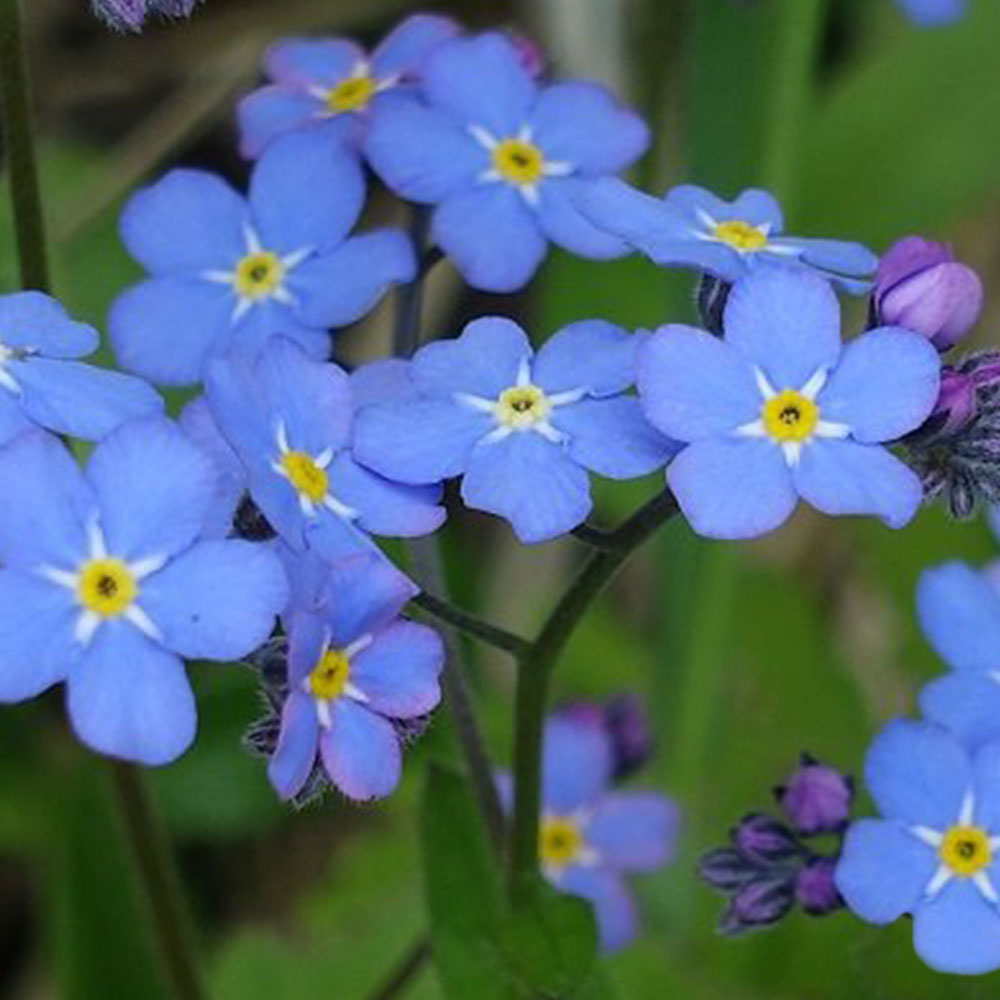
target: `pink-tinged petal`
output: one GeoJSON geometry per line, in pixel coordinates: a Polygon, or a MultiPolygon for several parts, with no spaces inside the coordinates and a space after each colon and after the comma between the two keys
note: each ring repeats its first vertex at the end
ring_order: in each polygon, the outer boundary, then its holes
{"type": "Polygon", "coordinates": [[[282,710],[280,734],[276,749],[268,763],[267,771],[269,780],[282,800],[290,800],[300,792],[308,779],[316,760],[318,750],[319,728],[315,704],[309,696],[299,691],[293,691],[289,696],[282,710]]]}
{"type": "Polygon", "coordinates": [[[412,718],[425,715],[434,709],[440,701],[439,676],[444,662],[444,650],[441,638],[433,629],[416,623],[400,621],[390,625],[376,634],[373,642],[354,658],[351,664],[351,681],[366,697],[371,709],[394,718],[412,718]]]}

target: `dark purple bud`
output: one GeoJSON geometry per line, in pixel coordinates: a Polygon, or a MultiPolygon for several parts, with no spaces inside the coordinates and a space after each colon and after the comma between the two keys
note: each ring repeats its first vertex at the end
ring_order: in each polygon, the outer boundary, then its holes
{"type": "Polygon", "coordinates": [[[795,879],[790,873],[761,878],[748,884],[733,897],[721,917],[717,928],[720,934],[731,937],[740,935],[752,930],[766,927],[774,924],[788,914],[795,901],[795,879]]]}
{"type": "Polygon", "coordinates": [[[800,852],[800,847],[793,833],[789,828],[772,817],[762,814],[749,814],[730,833],[731,840],[736,850],[753,863],[764,866],[787,860],[800,852]]]}
{"type": "Polygon", "coordinates": [[[824,916],[842,908],[845,904],[834,882],[837,859],[828,857],[817,857],[812,859],[798,872],[795,888],[796,899],[805,913],[814,916],[824,916]]]}
{"type": "Polygon", "coordinates": [[[874,286],[873,297],[877,321],[881,324],[901,326],[925,335],[940,351],[946,351],[966,335],[979,318],[983,304],[983,286],[976,272],[966,265],[956,261],[948,245],[925,241],[917,237],[908,237],[895,244],[881,259],[874,286]]]}
{"type": "Polygon", "coordinates": [[[612,741],[614,757],[613,766],[614,777],[620,780],[639,770],[653,754],[654,745],[645,709],[639,697],[629,692],[610,698],[604,707],[604,721],[612,741]]]}
{"type": "Polygon", "coordinates": [[[118,30],[136,32],[140,31],[149,16],[156,14],[168,17],[186,17],[190,15],[199,0],[91,0],[95,13],[112,27],[118,30]]]}
{"type": "Polygon", "coordinates": [[[965,374],[949,369],[942,370],[938,400],[926,425],[937,435],[953,435],[970,423],[976,412],[976,385],[973,376],[965,374]]]}
{"type": "Polygon", "coordinates": [[[707,853],[698,862],[698,873],[700,878],[713,888],[721,892],[728,893],[740,890],[761,874],[760,868],[736,850],[729,848],[720,848],[707,853]]]}
{"type": "Polygon", "coordinates": [[[791,825],[800,833],[806,835],[841,831],[848,821],[854,793],[853,780],[834,769],[820,764],[807,755],[803,755],[799,769],[792,775],[786,784],[775,791],[776,797],[791,825]]]}

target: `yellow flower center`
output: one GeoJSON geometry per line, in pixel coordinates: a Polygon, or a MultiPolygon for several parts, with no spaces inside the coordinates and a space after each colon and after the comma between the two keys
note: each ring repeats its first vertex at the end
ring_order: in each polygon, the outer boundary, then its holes
{"type": "Polygon", "coordinates": [[[764,427],[767,433],[778,442],[803,442],[811,437],[819,421],[819,409],[815,403],[799,392],[785,389],[764,402],[761,416],[764,427]]]}
{"type": "Polygon", "coordinates": [[[529,185],[538,181],[543,176],[544,158],[540,149],[531,143],[520,139],[508,138],[498,143],[492,150],[493,167],[506,182],[519,185],[529,185]]]}
{"type": "Polygon", "coordinates": [[[759,250],[767,246],[767,236],[760,229],[740,220],[729,220],[717,224],[714,231],[714,238],[742,252],[750,252],[759,250]]]}
{"type": "Polygon", "coordinates": [[[137,586],[134,577],[124,562],[114,558],[93,559],[85,564],[80,572],[77,587],[77,596],[80,603],[85,609],[105,618],[115,617],[123,613],[137,596],[137,586]]]}
{"type": "Polygon", "coordinates": [[[350,674],[350,664],[348,658],[342,651],[330,649],[324,652],[309,675],[308,682],[310,693],[317,699],[328,701],[338,698],[343,692],[348,682],[350,674]]]}
{"type": "Polygon", "coordinates": [[[337,114],[359,111],[367,106],[376,90],[376,81],[368,74],[348,78],[340,82],[327,93],[326,102],[327,111],[337,114]]]}
{"type": "Polygon", "coordinates": [[[547,817],[542,820],[540,831],[539,855],[543,865],[554,867],[563,867],[573,862],[580,853],[584,845],[583,836],[578,826],[573,820],[562,817],[547,817]]]}
{"type": "Polygon", "coordinates": [[[273,294],[283,281],[285,270],[280,258],[274,253],[267,250],[248,254],[240,260],[236,267],[235,288],[241,297],[259,299],[273,294]]]}
{"type": "Polygon", "coordinates": [[[329,479],[327,472],[316,464],[315,460],[307,453],[296,451],[286,451],[280,458],[282,468],[294,488],[313,503],[320,503],[328,493],[329,479]]]}
{"type": "Polygon", "coordinates": [[[508,388],[501,393],[494,409],[496,418],[501,425],[512,429],[528,429],[545,420],[551,410],[551,404],[543,391],[534,385],[525,385],[508,388]]]}
{"type": "Polygon", "coordinates": [[[939,858],[956,875],[962,877],[972,877],[992,862],[992,851],[989,838],[985,831],[978,827],[961,825],[950,828],[945,834],[939,849],[939,858]]]}

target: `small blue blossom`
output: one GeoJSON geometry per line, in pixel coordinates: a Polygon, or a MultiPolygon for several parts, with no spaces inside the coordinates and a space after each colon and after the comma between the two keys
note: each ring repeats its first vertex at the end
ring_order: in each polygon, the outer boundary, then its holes
{"type": "MultiPolygon", "coordinates": [[[[672,859],[678,824],[677,808],[667,797],[655,793],[610,791],[614,750],[604,727],[557,713],[546,722],[543,751],[542,806],[539,852],[543,875],[559,890],[592,902],[603,951],[616,951],[636,937],[638,921],[634,902],[623,876],[630,873],[649,871],[665,866],[672,859]]],[[[501,793],[509,802],[511,790],[510,776],[502,774],[499,780],[501,793]]]]}
{"type": "Polygon", "coordinates": [[[384,94],[411,87],[418,77],[422,62],[435,46],[459,33],[459,26],[451,18],[419,13],[402,21],[370,55],[349,39],[337,38],[312,39],[288,38],[271,45],[264,57],[264,69],[271,82],[244,97],[237,107],[241,152],[248,158],[256,158],[274,138],[305,126],[327,125],[339,131],[349,142],[359,143],[365,134],[370,111],[382,101],[384,94]]]}
{"type": "Polygon", "coordinates": [[[612,233],[662,266],[690,267],[732,284],[765,264],[775,264],[816,272],[853,293],[867,292],[879,258],[861,244],[825,239],[806,239],[781,235],[784,227],[781,207],[768,192],[751,188],[741,193],[731,204],[704,189],[689,184],[673,188],[663,200],[647,195],[617,179],[606,178],[588,188],[578,196],[578,206],[594,225],[612,233]]]}
{"type": "Polygon", "coordinates": [[[330,560],[373,545],[365,533],[410,537],[434,532],[445,518],[437,486],[401,486],[357,464],[349,449],[354,411],[349,377],[337,366],[312,360],[294,342],[274,337],[253,363],[244,358],[220,359],[210,364],[204,386],[214,422],[246,468],[250,495],[275,530],[293,549],[312,548],[330,560]]]}
{"type": "Polygon", "coordinates": [[[654,427],[680,441],[691,442],[668,467],[667,480],[687,518],[698,533],[712,538],[750,538],[777,528],[792,514],[800,497],[827,514],[874,514],[898,529],[913,517],[923,497],[919,477],[881,446],[918,427],[934,407],[938,390],[940,364],[936,350],[919,334],[885,326],[841,346],[839,303],[828,283],[813,275],[775,267],[760,270],[734,286],[724,314],[725,338],[678,324],[660,328],[639,351],[638,386],[644,412],[654,427]]]}
{"type": "Polygon", "coordinates": [[[93,353],[99,345],[98,333],[88,325],[71,320],[56,300],[40,292],[28,291],[0,296],[0,445],[32,427],[42,427],[54,432],[88,440],[99,440],[128,419],[159,414],[163,408],[162,400],[150,386],[137,378],[73,360],[93,353]]]}
{"type": "Polygon", "coordinates": [[[312,557],[285,552],[296,599],[285,616],[288,634],[288,696],[282,710],[280,736],[268,768],[269,779],[282,800],[292,799],[303,790],[319,755],[329,780],[348,797],[357,801],[387,796],[396,786],[401,772],[401,745],[394,721],[419,718],[434,710],[440,699],[438,679],[444,660],[443,644],[434,629],[397,617],[417,591],[410,581],[379,554],[369,553],[346,557],[329,568],[312,557]],[[306,578],[296,586],[297,575],[306,578]],[[294,562],[308,564],[295,569],[294,562]]]}
{"type": "Polygon", "coordinates": [[[540,87],[524,64],[515,44],[504,35],[492,33],[445,42],[434,49],[424,64],[419,96],[390,95],[374,110],[365,151],[373,167],[391,189],[406,199],[435,206],[431,226],[432,238],[451,259],[470,285],[490,291],[513,291],[525,285],[544,258],[549,240],[585,258],[621,257],[628,249],[619,239],[592,226],[575,207],[574,198],[596,178],[626,169],[648,146],[648,129],[636,115],[620,106],[606,89],[594,83],[574,82],[540,87]]]}
{"type": "Polygon", "coordinates": [[[910,19],[922,26],[935,26],[949,23],[957,20],[965,14],[967,6],[966,0],[896,0],[899,5],[910,19]]]}
{"type": "Polygon", "coordinates": [[[925,686],[920,695],[921,711],[930,719],[947,727],[972,748],[1000,737],[1000,597],[995,580],[965,564],[952,562],[924,571],[917,587],[917,607],[921,627],[929,642],[952,671],[925,686]]]}
{"type": "Polygon", "coordinates": [[[122,215],[120,229],[129,252],[150,272],[150,278],[124,292],[112,306],[109,321],[111,339],[121,366],[159,383],[173,385],[198,382],[209,358],[236,352],[255,356],[270,337],[278,334],[294,340],[317,359],[330,354],[329,328],[349,324],[368,312],[390,284],[412,279],[416,265],[409,238],[394,229],[383,229],[347,238],[364,205],[364,179],[358,164],[331,135],[315,130],[290,135],[273,144],[255,166],[246,200],[216,175],[180,168],[132,197],[122,215]]]}
{"type": "Polygon", "coordinates": [[[365,407],[358,415],[354,446],[359,461],[383,475],[402,483],[427,484],[462,475],[462,497],[467,506],[507,518],[521,542],[543,542],[568,532],[584,520],[591,509],[588,470],[617,480],[646,475],[663,465],[675,448],[644,421],[637,398],[622,394],[634,381],[636,347],[641,339],[598,319],[573,324],[556,333],[534,356],[527,335],[511,320],[492,316],[471,322],[458,339],[428,344],[412,358],[409,377],[418,395],[393,403],[365,407]]]}
{"type": "Polygon", "coordinates": [[[276,557],[264,548],[240,541],[197,541],[212,492],[214,473],[208,460],[172,424],[160,417],[125,423],[95,448],[84,475],[58,440],[41,432],[27,432],[0,451],[0,489],[5,499],[0,528],[0,700],[14,702],[33,697],[59,681],[66,683],[68,715],[80,740],[101,753],[151,765],[165,764],[182,754],[195,737],[196,708],[181,658],[231,660],[244,656],[266,640],[287,597],[286,577],[276,557]]]}
{"type": "Polygon", "coordinates": [[[853,913],[873,924],[890,924],[906,914],[912,915],[914,948],[922,960],[938,972],[978,975],[1000,968],[1000,746],[993,742],[972,755],[948,731],[929,723],[898,721],[891,723],[874,742],[867,755],[865,775],[869,791],[884,819],[862,819],[849,827],[835,876],[837,887],[853,913]]]}

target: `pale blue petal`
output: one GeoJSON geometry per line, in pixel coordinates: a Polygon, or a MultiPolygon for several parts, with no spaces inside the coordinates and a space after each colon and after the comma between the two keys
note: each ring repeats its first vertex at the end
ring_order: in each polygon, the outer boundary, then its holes
{"type": "Polygon", "coordinates": [[[318,327],[334,327],[345,326],[361,318],[375,306],[391,285],[411,281],[416,274],[416,259],[410,239],[399,230],[383,229],[349,239],[329,253],[312,258],[293,270],[287,282],[289,289],[298,299],[298,316],[308,325],[318,327]]]}
{"type": "Polygon", "coordinates": [[[269,47],[264,58],[264,69],[273,81],[305,90],[314,86],[328,89],[341,80],[351,75],[357,65],[368,58],[366,52],[350,40],[339,38],[316,39],[291,37],[279,40],[269,47]]]}
{"type": "Polygon", "coordinates": [[[929,967],[939,972],[964,975],[980,975],[1000,969],[1000,912],[983,898],[975,885],[969,879],[955,879],[933,900],[924,902],[914,913],[914,947],[917,954],[929,967]]]}
{"type": "Polygon", "coordinates": [[[667,480],[686,518],[697,533],[707,538],[728,539],[754,538],[772,531],[784,523],[794,510],[798,499],[781,450],[771,442],[754,438],[709,438],[693,443],[679,453],[667,468],[667,480]]]}
{"type": "Polygon", "coordinates": [[[188,440],[179,427],[164,418],[149,418],[124,424],[96,447],[87,466],[87,479],[94,490],[101,508],[100,524],[110,553],[124,559],[138,559],[154,556],[171,556],[189,546],[201,531],[216,486],[216,474],[208,456],[188,440]]]}
{"type": "Polygon", "coordinates": [[[384,797],[391,793],[397,784],[401,773],[401,753],[398,736],[389,722],[346,698],[340,698],[332,707],[332,726],[320,735],[320,748],[325,768],[332,782],[350,799],[361,801],[384,797]]]}
{"type": "Polygon", "coordinates": [[[343,559],[329,567],[321,593],[332,643],[338,647],[346,647],[365,634],[375,632],[387,625],[400,614],[405,605],[419,592],[417,587],[382,554],[365,553],[343,559]]]}
{"type": "Polygon", "coordinates": [[[601,798],[586,826],[585,836],[588,845],[597,851],[603,864],[618,870],[629,871],[651,870],[667,864],[673,857],[678,824],[677,807],[663,795],[639,792],[614,792],[601,798]]]}
{"type": "Polygon", "coordinates": [[[501,33],[487,33],[449,41],[437,47],[424,64],[422,75],[425,94],[430,104],[447,112],[460,124],[482,126],[498,138],[515,135],[525,122],[536,91],[535,82],[524,66],[512,42],[501,33]]]}
{"type": "Polygon", "coordinates": [[[119,223],[120,235],[129,253],[152,274],[195,275],[206,270],[230,270],[245,251],[244,231],[248,216],[245,200],[223,179],[206,171],[176,168],[150,186],[137,191],[125,206],[119,223]]]}
{"type": "Polygon", "coordinates": [[[603,868],[574,865],[567,868],[558,884],[560,889],[572,895],[583,897],[592,903],[598,926],[600,947],[603,952],[611,952],[619,950],[631,942],[638,933],[638,921],[633,900],[625,884],[616,874],[603,868]]]}
{"type": "Polygon", "coordinates": [[[370,537],[355,522],[341,517],[331,511],[323,510],[318,516],[305,520],[305,541],[308,547],[329,563],[333,564],[341,559],[361,553],[372,553],[379,554],[380,550],[370,537]]]}
{"type": "Polygon", "coordinates": [[[81,741],[99,753],[151,766],[165,765],[178,757],[193,743],[196,727],[196,711],[194,698],[181,659],[155,645],[130,624],[118,621],[101,625],[82,658],[69,673],[67,683],[67,709],[74,730],[81,741]]]}
{"type": "Polygon", "coordinates": [[[966,672],[944,674],[923,687],[919,696],[920,711],[925,718],[948,729],[967,747],[974,748],[1000,738],[1000,684],[991,675],[966,672]]]}
{"type": "Polygon", "coordinates": [[[935,851],[897,822],[873,819],[860,819],[849,826],[835,876],[837,888],[854,914],[869,923],[888,924],[916,909],[938,865],[935,851]]]}
{"type": "Polygon", "coordinates": [[[0,342],[9,348],[24,349],[54,358],[76,358],[92,353],[100,345],[97,331],[87,324],[73,321],[55,298],[37,291],[24,291],[0,296],[0,342]]]}
{"type": "Polygon", "coordinates": [[[801,263],[820,271],[850,292],[861,293],[870,287],[870,279],[874,274],[880,258],[861,244],[835,240],[784,237],[773,241],[776,246],[794,247],[800,251],[797,260],[801,263]]]}
{"type": "Polygon", "coordinates": [[[239,354],[255,359],[276,336],[295,342],[315,360],[329,360],[332,346],[329,331],[305,325],[296,316],[298,305],[288,305],[270,297],[257,303],[235,324],[231,323],[229,337],[212,353],[217,356],[232,356],[239,354]]]}
{"type": "Polygon", "coordinates": [[[636,377],[636,355],[643,338],[606,321],[594,319],[575,322],[563,328],[550,337],[540,349],[531,366],[532,381],[550,394],[582,389],[592,396],[605,396],[620,392],[634,384],[636,377]]]}
{"type": "MultiPolygon", "coordinates": [[[[303,550],[306,544],[304,534],[307,522],[300,505],[297,493],[286,478],[280,476],[269,468],[251,470],[250,489],[252,498],[269,523],[282,540],[294,549],[303,550]]],[[[330,519],[340,520],[331,514],[330,519]]]]}
{"type": "Polygon", "coordinates": [[[861,442],[889,441],[901,437],[921,425],[935,405],[938,394],[941,364],[938,353],[928,340],[918,334],[896,328],[880,328],[862,335],[847,345],[835,370],[817,398],[823,420],[845,423],[850,428],[852,437],[861,442]]]}
{"type": "Polygon", "coordinates": [[[288,653],[287,662],[289,687],[293,689],[300,687],[317,664],[325,649],[329,630],[328,625],[318,610],[294,607],[286,616],[288,643],[288,653]]]}
{"type": "Polygon", "coordinates": [[[467,282],[475,288],[493,292],[512,292],[522,288],[531,278],[547,253],[547,243],[540,230],[537,220],[519,192],[512,186],[500,181],[452,193],[436,208],[432,220],[432,235],[434,240],[453,262],[467,282]]]}
{"type": "Polygon", "coordinates": [[[257,470],[265,469],[272,475],[270,464],[277,454],[276,427],[260,385],[248,360],[241,356],[211,361],[205,374],[204,387],[211,414],[219,430],[248,469],[257,470]]]}
{"type": "Polygon", "coordinates": [[[752,275],[736,284],[729,297],[724,315],[725,341],[741,352],[749,362],[762,370],[776,390],[799,389],[820,369],[834,367],[840,355],[840,307],[836,296],[828,283],[819,277],[783,267],[768,266],[756,269],[752,275]]]}
{"type": "Polygon", "coordinates": [[[0,702],[16,702],[35,697],[50,686],[64,679],[80,654],[74,639],[74,628],[79,611],[69,590],[33,576],[11,570],[0,570],[0,702]]]}
{"type": "Polygon", "coordinates": [[[486,511],[507,519],[521,542],[528,544],[546,541],[567,533],[584,521],[592,508],[587,473],[567,456],[561,448],[531,431],[515,432],[498,442],[479,444],[471,454],[461,488],[463,501],[471,508],[486,511]]]}
{"type": "Polygon", "coordinates": [[[542,800],[546,810],[558,815],[568,815],[580,808],[593,805],[604,792],[611,779],[613,763],[613,751],[607,731],[603,728],[579,723],[556,715],[547,720],[544,732],[542,777],[542,800]]]}
{"type": "Polygon", "coordinates": [[[319,730],[317,714],[313,700],[301,691],[292,691],[282,710],[281,727],[277,746],[268,763],[267,772],[270,783],[281,799],[286,801],[295,797],[305,785],[315,763],[318,750],[319,730]]]}
{"type": "Polygon", "coordinates": [[[26,416],[17,397],[5,389],[0,389],[0,446],[4,445],[13,440],[21,434],[28,430],[37,429],[37,425],[26,416]]]}
{"type": "MultiPolygon", "coordinates": [[[[992,835],[1000,834],[1000,744],[995,737],[989,744],[980,748],[973,756],[973,765],[975,792],[974,822],[992,835]]],[[[994,868],[991,875],[995,872],[998,861],[994,856],[993,861],[994,868]]]]}
{"type": "Polygon", "coordinates": [[[250,180],[249,197],[253,223],[265,248],[286,255],[309,247],[315,252],[325,252],[340,244],[360,216],[365,196],[365,182],[358,159],[344,145],[338,135],[326,129],[309,129],[284,136],[272,143],[257,162],[250,180]]]}
{"type": "Polygon", "coordinates": [[[879,517],[891,528],[898,529],[909,523],[918,511],[923,499],[923,489],[919,477],[906,465],[881,446],[860,444],[850,440],[814,439],[803,448],[798,464],[792,469],[792,478],[799,495],[813,506],[830,515],[871,515],[879,517]]]}
{"type": "Polygon", "coordinates": [[[573,177],[549,178],[538,186],[538,198],[537,213],[538,223],[548,239],[572,253],[591,259],[612,259],[620,257],[631,251],[629,245],[618,237],[595,225],[577,207],[581,189],[594,182],[573,177]]]}
{"type": "Polygon", "coordinates": [[[731,346],[701,330],[681,325],[669,325],[659,329],[642,345],[638,353],[638,391],[645,415],[660,431],[678,440],[695,441],[732,431],[759,418],[763,402],[750,366],[731,346]]]}
{"type": "Polygon", "coordinates": [[[371,62],[377,79],[399,75],[405,78],[418,77],[422,64],[432,49],[442,42],[458,35],[462,30],[458,22],[448,17],[422,13],[417,13],[406,18],[387,34],[372,54],[371,62]]]}
{"type": "Polygon", "coordinates": [[[638,399],[630,396],[596,400],[586,399],[574,404],[558,408],[553,411],[550,422],[556,429],[568,435],[567,452],[571,459],[595,473],[613,479],[629,479],[646,475],[663,466],[680,446],[655,430],[644,417],[638,399]]]}
{"type": "Polygon", "coordinates": [[[101,439],[122,423],[130,419],[161,414],[163,407],[163,400],[146,382],[122,373],[75,361],[52,360],[39,357],[12,363],[7,368],[22,388],[21,401],[25,413],[39,424],[53,431],[90,441],[101,439]]]}
{"type": "Polygon", "coordinates": [[[433,629],[421,624],[399,621],[377,633],[372,644],[354,658],[351,664],[351,682],[367,697],[367,703],[373,710],[390,717],[403,719],[420,717],[432,711],[440,701],[439,677],[444,661],[444,648],[440,637],[433,629]]]}
{"type": "Polygon", "coordinates": [[[949,23],[958,19],[964,15],[967,9],[967,0],[896,0],[905,12],[913,21],[922,26],[936,26],[949,23]]]}
{"type": "Polygon", "coordinates": [[[781,232],[784,223],[780,205],[772,195],[762,189],[745,189],[733,202],[726,202],[706,189],[691,185],[679,185],[668,191],[665,200],[666,204],[683,212],[700,231],[707,231],[712,223],[731,221],[742,221],[756,227],[768,226],[771,233],[781,232]]]}
{"type": "Polygon", "coordinates": [[[1000,647],[1000,596],[988,578],[968,565],[957,562],[951,562],[924,571],[919,579],[916,596],[918,617],[924,634],[939,656],[955,670],[991,672],[998,669],[998,651],[1000,647]]]}
{"type": "Polygon", "coordinates": [[[285,605],[288,595],[288,586],[282,566],[267,546],[239,540],[205,541],[196,545],[140,585],[139,603],[162,633],[165,647],[189,659],[236,660],[257,648],[270,636],[276,616],[285,605]]]}
{"type": "Polygon", "coordinates": [[[972,769],[967,754],[958,741],[944,729],[928,723],[896,720],[885,727],[870,747],[865,764],[865,783],[880,812],[887,818],[926,826],[938,830],[947,829],[958,820],[963,798],[972,787],[972,769]]]}
{"type": "Polygon", "coordinates": [[[385,358],[363,364],[353,370],[350,375],[351,391],[353,403],[356,412],[370,405],[396,403],[415,400],[419,395],[412,381],[410,362],[401,358],[385,358]]]}
{"type": "Polygon", "coordinates": [[[268,85],[249,93],[238,102],[236,111],[239,130],[239,143],[241,155],[248,159],[256,159],[272,141],[296,129],[318,124],[323,120],[318,117],[323,108],[323,101],[310,94],[291,91],[284,86],[268,85]]]}
{"type": "Polygon", "coordinates": [[[237,302],[232,288],[224,284],[181,278],[156,278],[133,286],[121,294],[112,304],[108,319],[108,332],[119,366],[161,385],[185,385],[199,381],[208,356],[220,351],[231,335],[231,319],[237,302]]]}

